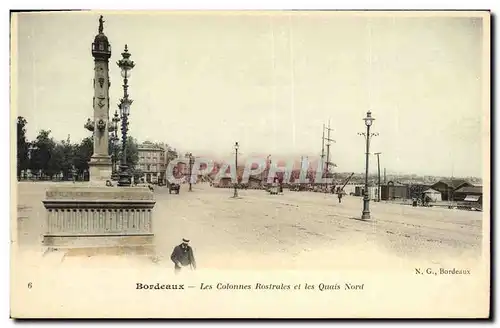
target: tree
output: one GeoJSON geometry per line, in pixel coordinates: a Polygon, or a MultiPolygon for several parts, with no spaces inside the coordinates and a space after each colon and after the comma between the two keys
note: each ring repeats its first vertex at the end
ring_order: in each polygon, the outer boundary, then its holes
{"type": "Polygon", "coordinates": [[[141,177],[142,178],[145,175],[143,171],[140,169],[134,169],[132,173],[134,177],[135,182],[136,181],[139,181],[141,177]]]}
{"type": "MultiPolygon", "coordinates": [[[[135,138],[128,136],[126,144],[126,162],[128,166],[128,170],[130,174],[134,176],[135,181],[139,181],[137,180],[145,174],[140,170],[135,168],[138,162],[139,157],[138,154],[138,144],[135,138]]],[[[121,162],[123,152],[121,146],[120,149],[118,162],[121,162]]]]}
{"type": "Polygon", "coordinates": [[[63,148],[61,144],[56,144],[54,141],[54,145],[52,149],[49,153],[48,161],[47,166],[44,170],[44,174],[50,177],[51,180],[55,175],[56,175],[60,174],[63,169],[64,153],[63,148]]]}
{"type": "Polygon", "coordinates": [[[51,162],[51,159],[54,154],[55,147],[55,143],[50,136],[51,130],[41,130],[38,135],[36,139],[33,143],[33,150],[32,155],[30,161],[30,169],[33,172],[40,172],[44,175],[49,176],[51,179],[55,172],[55,168],[54,165],[58,165],[55,157],[51,162]]]}
{"type": "MultiPolygon", "coordinates": [[[[134,138],[130,136],[127,138],[126,147],[127,147],[126,152],[126,158],[127,166],[128,164],[130,170],[133,171],[138,162],[139,157],[138,154],[138,144],[135,138],[134,138]]],[[[121,159],[121,155],[120,153],[120,157],[121,159]]]]}
{"type": "Polygon", "coordinates": [[[88,164],[90,160],[93,153],[93,137],[87,137],[82,140],[80,144],[75,146],[74,153],[73,163],[78,174],[80,175],[84,173],[84,171],[90,169],[88,164]]]}
{"type": "Polygon", "coordinates": [[[72,145],[70,141],[70,137],[68,136],[67,140],[61,142],[56,145],[56,153],[60,157],[60,161],[59,165],[60,167],[60,171],[62,171],[64,179],[69,180],[72,178],[72,170],[74,165],[76,145],[72,145]]]}
{"type": "Polygon", "coordinates": [[[178,158],[178,154],[176,150],[167,145],[166,149],[167,155],[167,163],[168,163],[172,160],[178,158]]]}
{"type": "Polygon", "coordinates": [[[20,180],[23,171],[27,170],[29,167],[29,144],[26,138],[26,128],[27,122],[25,118],[21,116],[18,116],[17,121],[17,172],[18,180],[20,180]]]}

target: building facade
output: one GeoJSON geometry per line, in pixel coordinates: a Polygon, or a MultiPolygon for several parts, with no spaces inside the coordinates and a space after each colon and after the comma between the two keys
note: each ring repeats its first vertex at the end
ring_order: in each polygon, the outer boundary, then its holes
{"type": "Polygon", "coordinates": [[[387,184],[383,185],[381,185],[381,200],[398,200],[412,198],[410,197],[409,196],[409,189],[407,185],[401,184],[397,182],[391,181],[390,180],[387,184]]]}
{"type": "Polygon", "coordinates": [[[143,172],[143,176],[144,182],[155,184],[164,183],[165,179],[166,163],[166,153],[165,146],[162,144],[153,143],[149,142],[144,142],[138,146],[138,161],[137,168],[143,172]]]}
{"type": "Polygon", "coordinates": [[[459,179],[454,179],[450,180],[441,180],[429,187],[442,193],[442,201],[453,201],[455,197],[455,191],[463,187],[472,187],[473,185],[465,180],[459,179]]]}
{"type": "Polygon", "coordinates": [[[482,200],[483,190],[482,186],[465,186],[458,189],[454,192],[454,200],[457,201],[464,201],[467,197],[476,199],[476,201],[482,200]],[[475,197],[470,197],[473,196],[475,197]]]}

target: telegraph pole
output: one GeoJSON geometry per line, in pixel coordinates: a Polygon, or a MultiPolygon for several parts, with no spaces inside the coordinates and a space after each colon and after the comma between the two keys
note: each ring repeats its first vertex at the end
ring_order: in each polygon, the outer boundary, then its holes
{"type": "Polygon", "coordinates": [[[238,155],[239,143],[237,142],[236,141],[234,146],[235,150],[235,161],[236,175],[236,179],[234,185],[234,193],[233,198],[238,198],[238,189],[237,191],[238,185],[238,155]]]}
{"type": "Polygon", "coordinates": [[[386,178],[386,168],[384,168],[384,185],[388,184],[387,183],[386,178]]]}
{"type": "MultiPolygon", "coordinates": [[[[321,159],[321,166],[323,171],[324,167],[325,159],[324,161],[325,155],[324,149],[325,143],[325,124],[323,124],[322,133],[322,142],[321,159]]],[[[316,181],[315,182],[316,184],[316,181]]]]}
{"type": "MultiPolygon", "coordinates": [[[[326,148],[327,146],[326,163],[326,174],[327,174],[326,178],[328,178],[329,170],[329,165],[334,163],[330,163],[330,148],[331,142],[335,142],[336,141],[330,138],[330,133],[333,129],[330,128],[330,119],[328,122],[328,127],[325,129],[328,131],[327,134],[327,138],[323,138],[327,141],[326,148]]],[[[328,182],[326,185],[326,189],[328,190],[328,182]]]]}
{"type": "Polygon", "coordinates": [[[324,149],[325,133],[325,126],[323,123],[322,143],[322,147],[321,154],[322,166],[324,163],[324,156],[325,158],[324,149]]]}
{"type": "Polygon", "coordinates": [[[381,191],[381,183],[380,166],[380,161],[379,157],[381,153],[382,152],[378,152],[374,154],[377,155],[378,171],[378,187],[377,191],[378,197],[377,195],[377,200],[379,203],[381,199],[380,195],[381,191]]]}

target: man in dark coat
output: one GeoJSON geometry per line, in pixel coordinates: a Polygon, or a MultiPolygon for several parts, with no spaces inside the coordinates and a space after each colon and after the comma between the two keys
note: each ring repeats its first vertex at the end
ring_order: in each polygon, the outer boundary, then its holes
{"type": "Polygon", "coordinates": [[[175,265],[174,269],[176,273],[180,272],[182,267],[191,266],[192,269],[196,269],[196,264],[192,248],[189,244],[189,240],[184,238],[183,239],[180,245],[175,246],[171,255],[171,259],[175,265]]]}

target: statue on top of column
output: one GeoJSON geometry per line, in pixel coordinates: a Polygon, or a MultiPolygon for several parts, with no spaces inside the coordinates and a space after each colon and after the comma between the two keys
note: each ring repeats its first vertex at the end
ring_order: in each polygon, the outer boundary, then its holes
{"type": "Polygon", "coordinates": [[[99,32],[100,34],[103,33],[103,24],[104,22],[102,14],[99,19],[99,32]]]}

